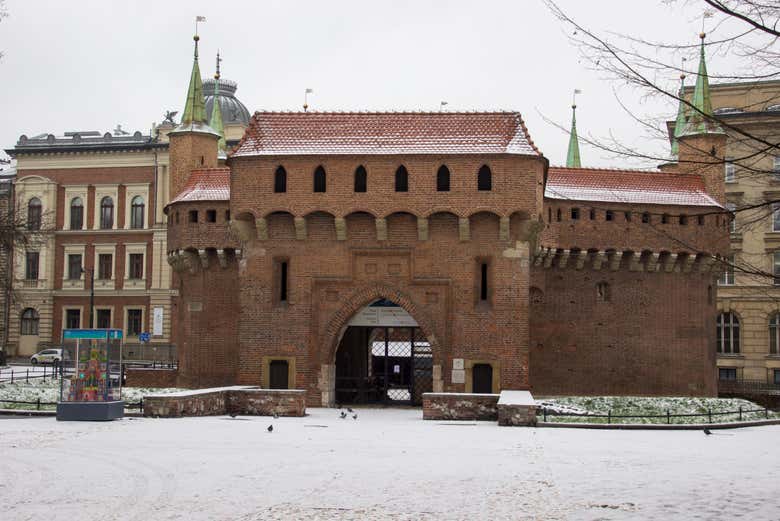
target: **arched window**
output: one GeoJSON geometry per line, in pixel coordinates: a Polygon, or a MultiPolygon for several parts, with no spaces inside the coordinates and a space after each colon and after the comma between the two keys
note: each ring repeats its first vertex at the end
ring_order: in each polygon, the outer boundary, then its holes
{"type": "Polygon", "coordinates": [[[100,208],[100,229],[110,229],[113,227],[114,217],[114,206],[113,201],[110,196],[106,196],[102,198],[100,208]]]}
{"type": "Polygon", "coordinates": [[[37,311],[31,308],[26,308],[21,315],[21,335],[39,335],[39,315],[37,311]]]}
{"type": "Polygon", "coordinates": [[[286,188],[287,176],[286,171],[283,166],[279,166],[276,170],[274,176],[274,193],[286,193],[286,188]]]}
{"type": "Polygon", "coordinates": [[[487,165],[483,165],[478,172],[478,177],[477,182],[479,191],[488,191],[492,190],[492,174],[490,169],[487,165]]]}
{"type": "Polygon", "coordinates": [[[313,181],[313,191],[316,192],[322,193],[326,192],[326,174],[325,170],[322,166],[318,166],[314,172],[313,181]]]}
{"type": "Polygon", "coordinates": [[[436,181],[437,191],[444,192],[450,191],[450,172],[447,166],[443,165],[438,169],[436,181]]]}
{"type": "Polygon", "coordinates": [[[143,198],[140,196],[136,196],[132,199],[131,206],[130,227],[133,229],[142,229],[144,226],[144,214],[145,206],[143,198]]]}
{"type": "Polygon", "coordinates": [[[771,317],[769,323],[769,354],[774,355],[780,354],[780,313],[774,313],[771,317]]]}
{"type": "Polygon", "coordinates": [[[395,192],[408,192],[408,172],[406,168],[402,165],[396,170],[395,177],[395,192]]]}
{"type": "Polygon", "coordinates": [[[83,203],[81,197],[76,197],[71,200],[70,207],[70,230],[78,230],[82,229],[83,225],[83,203]]]}
{"type": "Polygon", "coordinates": [[[28,230],[40,230],[42,221],[42,206],[41,201],[37,197],[33,197],[28,204],[27,227],[28,230]]]}
{"type": "Polygon", "coordinates": [[[716,351],[719,353],[730,354],[738,354],[740,351],[740,326],[738,317],[733,312],[727,312],[717,315],[716,351]]]}
{"type": "Polygon", "coordinates": [[[354,174],[354,192],[358,192],[363,193],[367,191],[367,171],[362,165],[357,167],[354,174]]]}

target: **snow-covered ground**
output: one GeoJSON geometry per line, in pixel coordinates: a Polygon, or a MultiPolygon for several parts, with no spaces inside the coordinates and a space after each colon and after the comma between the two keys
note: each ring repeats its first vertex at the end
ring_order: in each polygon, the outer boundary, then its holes
{"type": "MultiPolygon", "coordinates": [[[[41,410],[55,410],[57,405],[52,405],[59,400],[60,386],[59,380],[37,378],[30,379],[28,383],[22,380],[11,383],[7,381],[0,383],[0,408],[17,409],[35,409],[37,405],[8,403],[2,400],[10,400],[35,403],[39,398],[45,405],[41,405],[41,410]]],[[[139,388],[123,387],[122,392],[122,399],[127,403],[137,403],[145,396],[152,394],[170,393],[181,390],[176,388],[139,388]]]]}
{"type": "Polygon", "coordinates": [[[109,423],[59,423],[52,418],[0,419],[0,519],[17,520],[63,519],[70,520],[293,520],[572,519],[727,519],[776,520],[780,511],[778,448],[780,425],[724,431],[706,437],[701,431],[636,431],[498,427],[494,422],[460,422],[422,421],[420,409],[358,409],[358,420],[341,420],[334,409],[310,409],[306,418],[222,417],[172,419],[126,419],[109,423]]]}

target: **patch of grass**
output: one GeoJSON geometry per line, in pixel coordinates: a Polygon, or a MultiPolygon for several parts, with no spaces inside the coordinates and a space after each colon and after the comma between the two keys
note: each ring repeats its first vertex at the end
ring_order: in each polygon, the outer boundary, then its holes
{"type": "MultiPolygon", "coordinates": [[[[712,423],[736,422],[740,420],[739,410],[742,409],[741,419],[745,421],[769,418],[774,419],[780,418],[780,414],[770,411],[766,413],[763,407],[747,400],[732,398],[676,397],[591,396],[584,397],[570,396],[538,401],[539,405],[548,409],[547,422],[582,423],[652,424],[689,424],[710,423],[710,414],[712,423]],[[620,416],[634,416],[630,418],[620,418],[620,416]],[[611,414],[611,418],[600,416],[611,414]],[[584,415],[600,415],[598,417],[584,415]]],[[[544,417],[541,409],[538,417],[544,417]]]]}

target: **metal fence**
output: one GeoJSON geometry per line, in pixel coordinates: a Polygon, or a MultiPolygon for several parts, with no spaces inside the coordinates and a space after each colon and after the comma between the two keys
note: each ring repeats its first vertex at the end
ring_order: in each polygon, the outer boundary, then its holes
{"type": "Polygon", "coordinates": [[[716,418],[724,416],[737,416],[737,421],[743,421],[744,416],[750,414],[762,414],[766,420],[769,418],[770,408],[761,408],[745,409],[741,407],[733,411],[713,411],[709,409],[704,413],[677,413],[673,414],[668,409],[665,414],[659,414],[651,415],[647,414],[641,415],[629,415],[613,414],[611,410],[606,414],[588,413],[566,413],[542,407],[542,411],[543,421],[547,422],[549,416],[562,417],[583,418],[606,419],[606,423],[611,424],[614,420],[618,420],[616,423],[621,423],[619,420],[626,419],[650,419],[659,420],[663,423],[669,424],[673,424],[675,418],[706,418],[708,423],[713,423],[713,417],[716,418]]]}
{"type": "Polygon", "coordinates": [[[729,380],[727,379],[720,379],[718,382],[718,389],[719,393],[740,393],[763,394],[780,394],[780,384],[769,382],[762,380],[740,379],[729,380]]]}
{"type": "MultiPolygon", "coordinates": [[[[36,410],[41,410],[41,407],[56,406],[58,402],[49,402],[41,401],[39,397],[36,401],[4,400],[0,399],[0,404],[11,404],[34,405],[36,410]]],[[[143,398],[137,402],[133,402],[125,403],[125,409],[137,409],[143,414],[143,398]]],[[[30,409],[17,409],[20,413],[30,409]]]]}
{"type": "Polygon", "coordinates": [[[18,368],[12,367],[0,369],[0,383],[8,383],[23,382],[28,383],[32,380],[41,379],[44,383],[48,379],[52,379],[56,380],[60,375],[59,364],[55,364],[47,365],[41,365],[33,368],[27,367],[18,368]]]}

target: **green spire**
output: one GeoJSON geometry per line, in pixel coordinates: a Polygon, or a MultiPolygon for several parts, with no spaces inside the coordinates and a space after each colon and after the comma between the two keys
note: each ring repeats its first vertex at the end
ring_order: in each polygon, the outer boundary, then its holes
{"type": "Polygon", "coordinates": [[[704,41],[706,34],[701,32],[700,58],[699,65],[695,87],[691,103],[693,105],[686,125],[680,135],[691,135],[709,133],[722,133],[723,131],[718,124],[713,118],[713,114],[706,63],[704,41]]]}
{"type": "Polygon", "coordinates": [[[576,104],[572,104],[572,120],[569,143],[566,166],[570,168],[577,168],[581,167],[580,155],[578,141],[578,137],[576,127],[576,104]]]}
{"type": "Polygon", "coordinates": [[[224,127],[219,99],[220,63],[221,59],[218,52],[216,62],[217,66],[215,76],[213,107],[209,126],[220,136],[218,142],[218,154],[223,155],[225,154],[226,146],[224,127]]]}
{"type": "Polygon", "coordinates": [[[194,36],[195,45],[193,66],[189,85],[185,107],[181,121],[182,125],[197,123],[206,123],[207,121],[201,76],[198,63],[198,47],[199,35],[194,36]]]}
{"type": "Polygon", "coordinates": [[[678,138],[684,130],[688,114],[688,107],[684,101],[684,86],[685,74],[681,74],[680,77],[681,82],[679,92],[678,94],[679,102],[678,112],[672,138],[671,156],[675,158],[679,156],[679,147],[678,138]]]}

